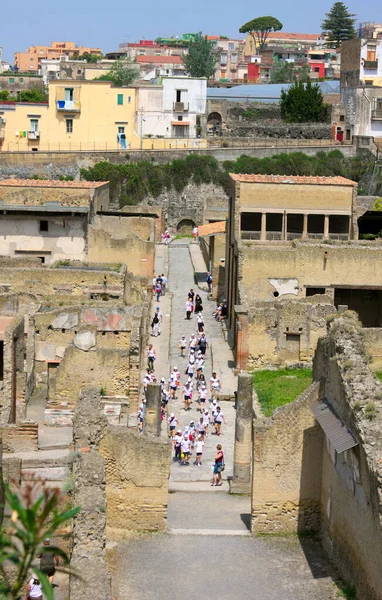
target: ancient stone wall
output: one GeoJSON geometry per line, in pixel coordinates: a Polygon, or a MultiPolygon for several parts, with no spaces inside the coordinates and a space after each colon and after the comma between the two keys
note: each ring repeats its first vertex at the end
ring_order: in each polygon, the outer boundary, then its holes
{"type": "Polygon", "coordinates": [[[323,445],[323,457],[321,503],[321,533],[324,546],[330,557],[335,563],[345,581],[353,583],[357,589],[357,596],[366,600],[380,600],[382,587],[382,573],[381,569],[382,541],[381,521],[382,507],[382,454],[380,442],[382,427],[382,386],[370,370],[363,342],[363,331],[354,319],[342,317],[334,320],[328,336],[320,340],[314,363],[314,379],[320,382],[319,398],[328,402],[357,442],[356,446],[347,451],[338,453],[327,436],[323,445]]]}
{"type": "Polygon", "coordinates": [[[3,384],[0,393],[0,424],[17,423],[25,417],[26,401],[26,373],[24,369],[24,317],[18,316],[10,321],[5,330],[3,341],[3,384]]]}
{"type": "Polygon", "coordinates": [[[288,366],[312,360],[317,344],[318,338],[326,333],[326,317],[335,311],[332,300],[329,296],[321,294],[304,299],[298,300],[263,301],[253,302],[248,309],[248,369],[274,365],[281,366],[288,366]]]}
{"type": "Polygon", "coordinates": [[[38,424],[30,421],[22,421],[16,425],[10,424],[5,427],[0,428],[0,432],[3,443],[3,448],[4,452],[11,453],[37,451],[38,449],[38,424]]]}
{"type": "Polygon", "coordinates": [[[73,430],[74,449],[77,457],[73,464],[73,472],[74,482],[72,503],[74,507],[79,506],[82,508],[73,522],[71,560],[70,565],[72,570],[77,571],[82,579],[70,576],[70,600],[111,600],[110,579],[106,561],[106,492],[105,469],[104,461],[98,451],[99,445],[107,427],[107,419],[101,414],[100,396],[99,389],[87,389],[78,400],[77,404],[73,430]]]}
{"type": "Polygon", "coordinates": [[[152,218],[106,216],[98,215],[88,229],[88,248],[87,257],[90,262],[107,263],[112,262],[126,264],[128,270],[134,275],[147,278],[152,278],[154,271],[155,222],[152,218]]]}
{"type": "Polygon", "coordinates": [[[105,462],[106,476],[107,506],[107,538],[113,540],[117,540],[125,538],[129,531],[153,531],[164,532],[166,528],[168,485],[171,455],[171,446],[168,440],[139,433],[131,429],[116,427],[111,427],[101,443],[100,452],[105,462]]]}
{"type": "Polygon", "coordinates": [[[370,360],[370,367],[372,371],[382,371],[382,328],[368,328],[363,329],[364,342],[365,346],[366,353],[370,360]]]}
{"type": "Polygon", "coordinates": [[[251,533],[297,532],[315,531],[319,529],[320,506],[322,442],[322,432],[316,421],[310,408],[312,401],[318,397],[318,384],[314,383],[301,396],[292,403],[277,409],[269,419],[257,415],[253,422],[254,443],[253,447],[251,533]]]}

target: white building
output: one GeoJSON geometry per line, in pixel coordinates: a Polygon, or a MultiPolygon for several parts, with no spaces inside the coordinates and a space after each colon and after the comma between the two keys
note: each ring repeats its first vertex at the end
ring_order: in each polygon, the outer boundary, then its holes
{"type": "Polygon", "coordinates": [[[203,78],[175,77],[163,77],[162,85],[152,86],[140,86],[138,97],[138,108],[136,122],[136,132],[144,137],[175,138],[200,138],[201,132],[202,120],[206,112],[206,100],[207,80],[203,78]]]}

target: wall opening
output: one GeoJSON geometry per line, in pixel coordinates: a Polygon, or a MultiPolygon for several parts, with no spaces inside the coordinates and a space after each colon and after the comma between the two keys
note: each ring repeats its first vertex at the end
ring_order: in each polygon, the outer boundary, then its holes
{"type": "Polygon", "coordinates": [[[329,215],[329,238],[334,238],[347,239],[349,234],[349,217],[346,215],[329,215]]]}
{"type": "Polygon", "coordinates": [[[256,213],[251,212],[247,213],[241,213],[241,231],[261,232],[261,220],[262,216],[261,213],[256,213]]]}
{"type": "Polygon", "coordinates": [[[208,133],[213,134],[219,134],[221,133],[222,123],[222,117],[220,113],[216,112],[213,112],[208,115],[207,122],[208,133]]]}
{"type": "Polygon", "coordinates": [[[279,213],[268,213],[266,216],[266,239],[269,240],[275,239],[279,240],[282,239],[283,227],[283,214],[279,213]]]}
{"type": "Polygon", "coordinates": [[[0,344],[0,380],[2,383],[4,376],[4,343],[1,339],[0,344]]]}
{"type": "Polygon", "coordinates": [[[374,236],[378,236],[382,231],[382,212],[368,211],[358,219],[359,237],[363,240],[363,236],[367,236],[366,240],[370,235],[374,236]]]}
{"type": "Polygon", "coordinates": [[[323,237],[324,233],[324,215],[321,215],[312,214],[308,215],[308,237],[310,233],[314,235],[312,236],[323,237]]]}
{"type": "Polygon", "coordinates": [[[303,224],[304,218],[302,214],[287,214],[287,235],[288,239],[298,238],[302,237],[303,229],[303,224]]]}
{"type": "Polygon", "coordinates": [[[291,360],[299,360],[300,356],[300,334],[290,333],[286,333],[286,346],[287,358],[291,360]]]}
{"type": "Polygon", "coordinates": [[[307,287],[306,290],[306,297],[313,296],[319,294],[325,294],[326,290],[326,288],[324,287],[307,287]]]}
{"type": "Polygon", "coordinates": [[[178,223],[177,228],[177,232],[184,235],[190,235],[192,234],[192,230],[195,225],[195,222],[190,219],[183,219],[178,223]]]}
{"type": "Polygon", "coordinates": [[[364,327],[382,327],[382,290],[349,288],[335,288],[334,295],[334,302],[336,309],[340,305],[347,305],[350,310],[353,310],[358,313],[359,318],[364,327]]]}

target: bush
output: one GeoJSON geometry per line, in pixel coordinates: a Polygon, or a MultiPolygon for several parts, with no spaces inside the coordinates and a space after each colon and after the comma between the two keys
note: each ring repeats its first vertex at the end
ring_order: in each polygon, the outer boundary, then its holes
{"type": "Polygon", "coordinates": [[[287,90],[282,89],[280,102],[281,112],[281,116],[283,120],[292,123],[296,122],[300,123],[311,122],[328,122],[329,116],[329,106],[324,103],[323,96],[319,87],[317,84],[312,84],[309,79],[305,84],[300,81],[296,82],[287,90]]]}

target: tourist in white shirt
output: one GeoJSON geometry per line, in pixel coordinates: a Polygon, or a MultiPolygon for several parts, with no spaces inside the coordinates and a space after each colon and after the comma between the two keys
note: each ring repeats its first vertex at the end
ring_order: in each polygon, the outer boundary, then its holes
{"type": "Polygon", "coordinates": [[[221,425],[222,423],[226,424],[226,421],[224,415],[221,411],[220,407],[218,406],[217,405],[216,413],[214,418],[214,422],[215,432],[217,436],[220,436],[221,432],[221,425]]]}
{"type": "Polygon", "coordinates": [[[205,431],[205,436],[208,437],[208,429],[210,421],[210,417],[209,412],[206,408],[203,415],[203,419],[205,431]]]}
{"type": "Polygon", "coordinates": [[[191,402],[192,391],[190,387],[190,384],[187,382],[184,386],[183,390],[184,394],[184,410],[186,411],[191,410],[190,406],[191,402]]]}
{"type": "Polygon", "coordinates": [[[181,445],[181,449],[183,456],[182,464],[185,465],[189,465],[189,461],[191,456],[190,445],[187,432],[186,434],[185,432],[181,445]]]}
{"type": "Polygon", "coordinates": [[[183,438],[182,430],[178,430],[173,439],[174,449],[175,453],[174,458],[175,461],[180,461],[181,457],[181,446],[183,438]]]}
{"type": "Polygon", "coordinates": [[[168,420],[170,435],[171,436],[168,436],[173,438],[175,434],[176,425],[179,424],[177,419],[176,418],[174,413],[171,413],[168,419],[168,420]]]}
{"type": "Polygon", "coordinates": [[[198,313],[197,317],[196,318],[196,322],[199,334],[200,332],[201,334],[204,330],[204,318],[202,313],[198,313]]]}
{"type": "Polygon", "coordinates": [[[213,372],[210,381],[210,385],[211,397],[215,399],[218,393],[221,389],[221,385],[220,380],[217,376],[216,372],[213,372]]]}
{"type": "Polygon", "coordinates": [[[33,575],[28,584],[28,594],[27,599],[34,600],[43,600],[42,586],[39,579],[33,574],[33,575]]]}
{"type": "Polygon", "coordinates": [[[196,447],[196,459],[195,464],[199,466],[202,466],[202,458],[204,446],[204,443],[203,436],[199,435],[197,440],[196,447]]]}
{"type": "Polygon", "coordinates": [[[177,367],[174,367],[172,372],[171,372],[169,380],[170,392],[170,399],[174,399],[176,396],[177,384],[178,386],[179,373],[177,369],[177,367]]]}
{"type": "Polygon", "coordinates": [[[201,386],[199,389],[199,398],[200,408],[200,412],[203,413],[205,409],[205,404],[207,397],[207,389],[205,386],[201,386]]]}
{"type": "Polygon", "coordinates": [[[183,358],[185,358],[185,352],[187,344],[186,337],[183,335],[180,340],[179,343],[179,347],[181,352],[180,355],[183,358]]]}
{"type": "Polygon", "coordinates": [[[188,299],[185,306],[186,316],[186,320],[190,320],[191,315],[193,307],[193,305],[191,301],[189,300],[188,299]]]}

